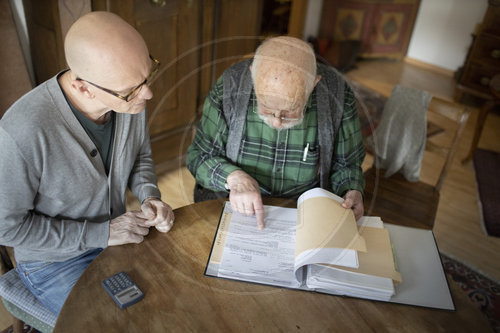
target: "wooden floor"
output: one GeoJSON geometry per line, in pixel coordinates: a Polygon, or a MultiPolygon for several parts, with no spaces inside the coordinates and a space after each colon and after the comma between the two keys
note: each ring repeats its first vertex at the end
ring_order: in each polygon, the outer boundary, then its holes
{"type": "MultiPolygon", "coordinates": [[[[441,251],[482,272],[491,278],[500,281],[500,238],[486,236],[481,228],[476,185],[472,163],[463,165],[459,162],[467,153],[472,136],[473,127],[477,117],[477,109],[474,109],[469,120],[458,149],[452,168],[443,185],[434,231],[436,240],[441,251]]],[[[383,94],[388,96],[395,84],[399,84],[427,90],[435,96],[449,100],[453,99],[454,81],[449,75],[432,71],[404,62],[380,60],[358,62],[357,68],[346,74],[351,78],[383,94]]],[[[194,180],[185,167],[159,176],[159,183],[163,200],[170,204],[174,209],[193,202],[192,193],[194,180]]],[[[500,128],[500,115],[489,114],[479,145],[480,148],[500,151],[500,132],[495,130],[500,128]]],[[[442,161],[436,156],[425,152],[420,180],[431,183],[437,179],[437,170],[442,161]]],[[[2,307],[0,309],[0,329],[7,327],[10,323],[10,317],[2,307]]],[[[365,168],[372,164],[369,156],[364,164],[365,168]]],[[[138,208],[137,203],[130,202],[129,209],[138,208]]]]}

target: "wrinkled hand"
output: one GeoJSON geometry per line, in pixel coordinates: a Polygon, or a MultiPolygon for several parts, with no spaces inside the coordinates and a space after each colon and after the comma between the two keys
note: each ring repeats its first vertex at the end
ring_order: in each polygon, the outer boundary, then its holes
{"type": "Polygon", "coordinates": [[[146,227],[156,226],[155,227],[158,231],[166,233],[172,228],[175,217],[172,209],[170,206],[159,199],[155,198],[148,198],[144,200],[141,206],[141,211],[142,211],[140,215],[145,221],[143,225],[146,227]]]}
{"type": "Polygon", "coordinates": [[[132,243],[138,243],[142,242],[144,238],[149,232],[149,227],[144,226],[145,220],[141,216],[141,212],[137,211],[132,211],[121,215],[115,218],[110,221],[110,229],[108,242],[108,246],[112,246],[125,244],[132,243]]]}
{"type": "Polygon", "coordinates": [[[258,230],[264,228],[264,212],[262,200],[259,187],[257,181],[242,170],[235,170],[227,177],[227,181],[230,191],[230,202],[233,209],[239,213],[249,216],[256,216],[258,230]]]}
{"type": "Polygon", "coordinates": [[[363,216],[364,212],[363,198],[361,192],[360,192],[356,190],[349,190],[344,196],[344,201],[341,206],[347,209],[352,209],[356,219],[357,220],[363,216]]]}

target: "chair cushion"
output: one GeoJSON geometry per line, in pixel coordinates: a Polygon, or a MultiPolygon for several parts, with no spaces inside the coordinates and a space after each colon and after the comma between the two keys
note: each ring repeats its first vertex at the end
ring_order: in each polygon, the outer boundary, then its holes
{"type": "MultiPolygon", "coordinates": [[[[57,316],[49,310],[33,295],[20,278],[16,269],[12,269],[0,277],[0,296],[4,300],[2,301],[11,303],[18,308],[52,328],[56,325],[57,316]]],[[[21,320],[27,319],[12,313],[21,320]]]]}
{"type": "Polygon", "coordinates": [[[5,307],[12,315],[31,327],[33,329],[28,332],[34,331],[32,332],[52,333],[55,328],[47,324],[32,316],[15,305],[3,299],[3,303],[5,307]]]}

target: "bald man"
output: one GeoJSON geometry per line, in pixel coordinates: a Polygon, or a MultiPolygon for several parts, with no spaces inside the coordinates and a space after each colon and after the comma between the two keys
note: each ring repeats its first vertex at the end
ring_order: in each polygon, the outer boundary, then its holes
{"type": "Polygon", "coordinates": [[[295,38],[283,36],[266,40],[256,51],[254,58],[235,64],[224,72],[210,92],[205,102],[202,116],[193,142],[188,151],[187,166],[196,179],[195,202],[229,195],[231,206],[240,213],[256,217],[257,228],[264,228],[264,215],[261,195],[279,197],[294,198],[309,189],[319,186],[344,197],[343,207],[351,209],[358,220],[364,213],[362,194],[364,181],[361,165],[365,155],[353,92],[338,72],[332,68],[317,63],[312,49],[307,43],[295,38]]]}
{"type": "Polygon", "coordinates": [[[159,62],[150,56],[146,44],[137,31],[116,15],[104,12],[93,12],[78,19],[69,30],[65,39],[65,53],[69,68],[43,83],[24,96],[11,107],[0,121],[0,244],[14,247],[19,274],[27,286],[48,309],[58,314],[70,290],[87,265],[107,246],[142,242],[150,227],[155,226],[160,232],[168,232],[173,225],[174,217],[171,207],[161,201],[153,165],[145,111],[146,101],[153,97],[148,84],[158,70],[159,62]],[[126,192],[127,186],[141,203],[141,211],[126,211],[126,192]]]}

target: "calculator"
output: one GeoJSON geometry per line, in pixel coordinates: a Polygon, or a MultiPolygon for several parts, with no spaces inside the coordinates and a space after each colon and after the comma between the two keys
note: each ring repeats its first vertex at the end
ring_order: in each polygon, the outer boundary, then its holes
{"type": "Polygon", "coordinates": [[[107,292],[119,307],[122,309],[134,304],[144,298],[144,294],[124,271],[122,271],[102,281],[102,285],[107,292]]]}

